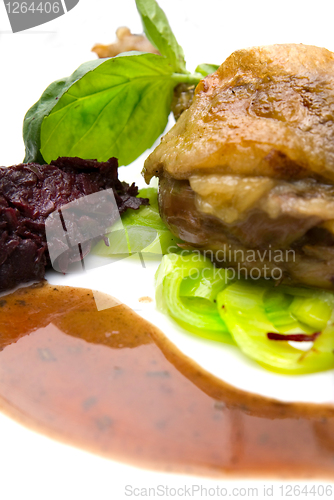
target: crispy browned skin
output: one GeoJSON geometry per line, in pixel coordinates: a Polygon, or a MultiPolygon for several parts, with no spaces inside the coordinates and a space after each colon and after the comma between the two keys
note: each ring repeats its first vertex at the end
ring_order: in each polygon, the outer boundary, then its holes
{"type": "Polygon", "coordinates": [[[145,162],[145,176],[147,180],[165,170],[176,179],[185,179],[195,173],[213,172],[238,174],[249,176],[267,176],[285,179],[319,174],[328,179],[334,180],[334,54],[325,49],[312,46],[290,44],[251,48],[235,52],[221,65],[218,71],[202,80],[197,87],[194,102],[145,162]]]}

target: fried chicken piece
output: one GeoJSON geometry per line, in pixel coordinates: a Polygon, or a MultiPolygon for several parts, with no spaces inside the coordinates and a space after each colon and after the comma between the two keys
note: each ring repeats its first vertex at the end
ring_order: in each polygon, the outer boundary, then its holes
{"type": "MultiPolygon", "coordinates": [[[[161,178],[160,209],[165,221],[174,233],[192,246],[202,250],[211,249],[215,253],[228,249],[257,249],[263,252],[271,248],[295,251],[293,262],[276,263],[286,277],[292,281],[332,288],[334,280],[334,54],[325,49],[301,44],[287,44],[252,48],[234,52],[216,72],[202,80],[196,88],[194,101],[145,162],[144,173],[147,182],[154,176],[161,178]]],[[[235,265],[237,260],[229,257],[227,264],[235,265]]]]}
{"type": "Polygon", "coordinates": [[[319,174],[327,179],[334,180],[334,54],[325,49],[311,46],[288,44],[252,48],[235,52],[223,63],[217,71],[200,82],[196,89],[195,99],[189,111],[185,112],[175,126],[165,137],[145,163],[145,174],[148,179],[163,169],[175,178],[184,179],[195,173],[214,172],[252,176],[257,175],[286,179],[319,174]]]}

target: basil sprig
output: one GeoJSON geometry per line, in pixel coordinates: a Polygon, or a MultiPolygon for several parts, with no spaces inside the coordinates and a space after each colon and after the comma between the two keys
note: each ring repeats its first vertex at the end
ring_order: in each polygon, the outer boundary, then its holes
{"type": "Polygon", "coordinates": [[[31,107],[24,118],[23,135],[26,151],[24,162],[49,163],[60,156],[76,156],[104,161],[113,156],[117,157],[120,165],[128,165],[149,148],[162,133],[168,121],[174,89],[179,83],[197,84],[201,79],[215,69],[215,65],[200,65],[192,75],[186,69],[183,51],[177,42],[164,13],[155,0],[136,0],[136,4],[143,23],[145,34],[161,55],[148,53],[132,52],[123,53],[113,58],[94,60],[81,65],[71,76],[52,83],[44,92],[38,102],[31,107]]]}
{"type": "Polygon", "coordinates": [[[113,156],[118,157],[120,165],[128,165],[153,144],[156,139],[163,131],[167,122],[175,83],[172,77],[172,71],[165,58],[154,54],[127,53],[122,56],[108,59],[73,84],[69,90],[65,92],[51,112],[43,121],[41,129],[41,155],[48,162],[60,155],[65,156],[76,156],[106,160],[113,156]]]}
{"type": "Polygon", "coordinates": [[[156,49],[158,49],[161,55],[165,56],[175,72],[187,73],[183,50],[177,41],[172,31],[166,16],[155,0],[136,0],[136,5],[141,18],[145,34],[148,39],[156,49]]]}
{"type": "Polygon", "coordinates": [[[90,61],[83,64],[70,76],[66,78],[60,79],[52,83],[43,93],[41,97],[28,111],[25,116],[23,126],[23,135],[25,146],[25,155],[24,162],[28,162],[35,161],[39,163],[43,163],[43,158],[40,153],[41,143],[41,138],[40,140],[42,122],[46,116],[48,116],[60,98],[73,84],[79,80],[90,71],[92,71],[104,61],[100,59],[98,60],[90,61]]]}

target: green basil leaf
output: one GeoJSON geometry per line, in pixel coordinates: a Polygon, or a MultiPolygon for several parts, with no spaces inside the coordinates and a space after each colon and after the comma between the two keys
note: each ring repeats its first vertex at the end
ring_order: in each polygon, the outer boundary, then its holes
{"type": "Polygon", "coordinates": [[[61,97],[70,87],[84,75],[93,70],[104,61],[100,59],[84,63],[70,76],[56,81],[49,85],[40,98],[28,111],[25,116],[23,126],[23,137],[25,145],[25,155],[24,162],[37,162],[41,164],[45,163],[40,151],[41,144],[40,135],[41,127],[44,117],[48,115],[61,97]]]}
{"type": "Polygon", "coordinates": [[[199,73],[205,77],[215,72],[219,67],[219,65],[209,64],[204,64],[206,63],[199,65],[198,65],[195,71],[195,73],[199,73]]]}
{"type": "Polygon", "coordinates": [[[148,53],[128,52],[114,58],[106,59],[92,71],[85,74],[68,89],[60,98],[49,114],[43,120],[41,128],[41,154],[48,163],[59,156],[77,156],[85,158],[95,158],[102,162],[113,156],[119,158],[119,165],[128,165],[153,144],[163,131],[167,123],[174,87],[177,83],[166,58],[148,53]]]}
{"type": "Polygon", "coordinates": [[[137,9],[141,17],[145,34],[151,43],[158,49],[161,54],[167,58],[175,72],[187,73],[183,51],[176,39],[169,24],[168,20],[163,10],[159,6],[155,0],[136,0],[137,9]]]}

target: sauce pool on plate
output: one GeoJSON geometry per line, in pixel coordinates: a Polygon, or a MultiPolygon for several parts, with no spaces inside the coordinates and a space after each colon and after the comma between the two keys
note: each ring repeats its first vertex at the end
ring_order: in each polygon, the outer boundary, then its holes
{"type": "Polygon", "coordinates": [[[22,423],[52,437],[104,456],[139,466],[169,471],[218,475],[309,478],[331,478],[334,473],[334,404],[284,403],[234,388],[208,373],[183,354],[155,327],[124,305],[106,296],[112,307],[98,312],[92,290],[43,284],[20,289],[9,295],[0,297],[0,409],[22,423]]]}

